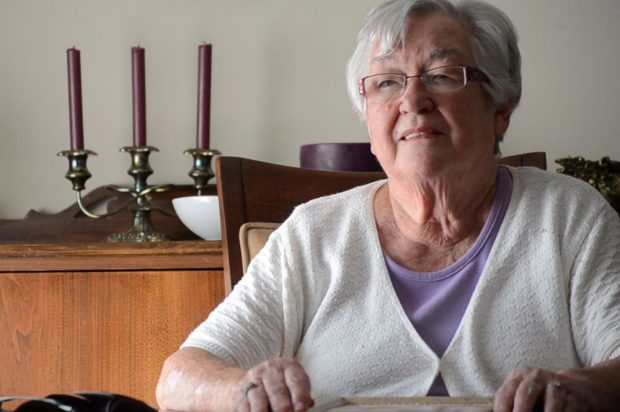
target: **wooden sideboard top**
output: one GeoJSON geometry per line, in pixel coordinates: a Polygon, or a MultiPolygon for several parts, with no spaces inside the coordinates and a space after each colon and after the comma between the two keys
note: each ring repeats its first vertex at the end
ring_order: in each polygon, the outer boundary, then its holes
{"type": "MultiPolygon", "coordinates": [[[[0,220],[0,272],[100,271],[105,270],[223,270],[221,241],[203,241],[188,230],[177,217],[153,211],[151,217],[154,229],[170,236],[172,241],[135,243],[110,243],[104,242],[108,235],[128,231],[134,215],[128,210],[104,219],[90,219],[82,213],[76,202],[59,213],[47,214],[31,211],[24,219],[10,220],[0,220]]],[[[104,203],[114,210],[118,204],[124,204],[130,196],[101,187],[84,196],[84,203],[89,207],[104,203]]],[[[195,195],[195,190],[190,186],[177,186],[168,191],[153,195],[153,202],[165,210],[173,211],[172,198],[195,195]]],[[[206,189],[206,194],[215,194],[215,186],[211,185],[206,189]]]]}
{"type": "MultiPolygon", "coordinates": [[[[108,235],[125,232],[131,228],[133,220],[133,214],[129,209],[103,219],[92,219],[84,215],[76,202],[60,212],[53,214],[49,214],[31,211],[22,219],[0,219],[0,244],[8,244],[75,243],[80,244],[94,242],[104,242],[108,235]]],[[[200,239],[185,227],[177,217],[154,210],[151,214],[151,219],[154,229],[167,235],[174,241],[193,240],[200,239]]],[[[119,205],[125,204],[132,197],[128,194],[115,192],[105,187],[98,187],[83,197],[83,203],[91,210],[95,210],[98,206],[104,208],[98,213],[117,209],[119,205]]],[[[195,190],[190,186],[176,186],[166,192],[153,194],[151,200],[155,206],[169,212],[173,212],[172,198],[195,195],[195,190]]],[[[215,185],[209,185],[205,190],[205,194],[216,194],[215,185]]]]}
{"type": "Polygon", "coordinates": [[[223,268],[221,241],[210,241],[197,240],[193,241],[177,241],[134,243],[85,243],[81,244],[71,243],[27,244],[0,244],[0,262],[1,272],[29,272],[111,270],[176,270],[180,269],[217,270],[223,268]]]}

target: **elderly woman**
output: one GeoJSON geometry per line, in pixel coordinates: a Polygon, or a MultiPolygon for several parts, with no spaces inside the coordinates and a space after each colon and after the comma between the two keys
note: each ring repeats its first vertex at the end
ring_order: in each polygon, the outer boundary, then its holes
{"type": "Polygon", "coordinates": [[[531,411],[543,399],[546,411],[575,410],[617,410],[620,398],[620,219],[595,190],[572,178],[533,169],[497,167],[498,146],[520,97],[520,59],[515,31],[505,15],[490,5],[471,1],[453,5],[445,0],[397,0],[379,6],[368,15],[348,70],[349,91],[355,106],[366,120],[373,150],[388,179],[301,205],[274,234],[231,294],[165,363],[156,394],[162,408],[184,410],[305,411],[315,403],[343,396],[495,396],[495,411],[531,411]]]}

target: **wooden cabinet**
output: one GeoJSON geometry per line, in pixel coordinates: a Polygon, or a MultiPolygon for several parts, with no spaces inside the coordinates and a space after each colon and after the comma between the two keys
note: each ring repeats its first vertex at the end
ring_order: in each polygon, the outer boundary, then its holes
{"type": "Polygon", "coordinates": [[[100,243],[0,244],[0,395],[42,395],[80,391],[108,391],[129,395],[155,405],[155,387],[164,359],[177,348],[191,330],[201,322],[224,297],[224,286],[221,243],[195,240],[143,244],[120,244],[100,243]]]}

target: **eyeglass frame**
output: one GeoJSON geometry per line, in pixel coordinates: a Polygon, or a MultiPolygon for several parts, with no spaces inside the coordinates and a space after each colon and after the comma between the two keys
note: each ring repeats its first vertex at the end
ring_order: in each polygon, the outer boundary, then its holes
{"type": "Polygon", "coordinates": [[[444,94],[456,91],[466,87],[469,81],[478,81],[489,82],[489,77],[484,72],[474,67],[462,65],[445,65],[435,67],[425,70],[419,74],[408,76],[404,74],[388,72],[374,74],[362,77],[358,82],[359,90],[359,94],[368,99],[364,83],[366,79],[382,75],[390,75],[399,76],[405,79],[401,92],[385,100],[386,101],[400,97],[404,94],[410,79],[415,78],[420,78],[425,89],[429,92],[435,94],[444,94]],[[434,92],[428,89],[423,79],[423,76],[430,71],[449,67],[460,67],[464,72],[463,84],[459,87],[445,92],[434,92]]]}

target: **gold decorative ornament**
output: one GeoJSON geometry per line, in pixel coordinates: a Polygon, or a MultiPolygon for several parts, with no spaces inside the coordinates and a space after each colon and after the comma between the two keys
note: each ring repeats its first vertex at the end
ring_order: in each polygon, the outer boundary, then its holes
{"type": "Polygon", "coordinates": [[[556,162],[563,167],[557,170],[560,173],[572,176],[588,183],[600,192],[616,211],[620,214],[620,162],[612,160],[608,157],[604,157],[598,161],[587,160],[580,156],[557,159],[556,162]]]}

